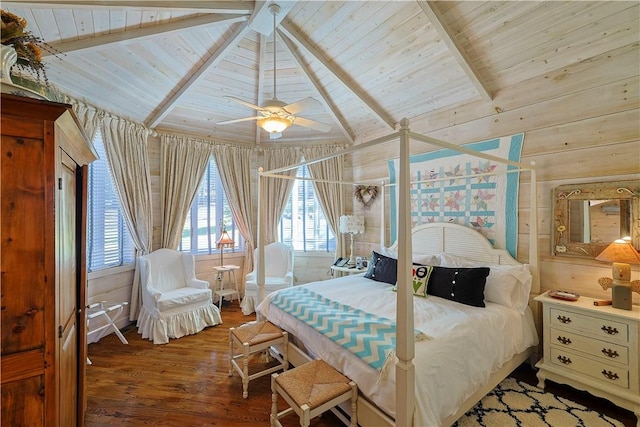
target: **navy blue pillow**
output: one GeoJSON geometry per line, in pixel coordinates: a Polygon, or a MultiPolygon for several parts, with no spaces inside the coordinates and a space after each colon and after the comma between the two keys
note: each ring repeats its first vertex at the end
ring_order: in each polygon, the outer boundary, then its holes
{"type": "Polygon", "coordinates": [[[434,266],[430,276],[426,294],[444,298],[464,304],[477,307],[485,307],[484,298],[484,290],[487,277],[491,269],[487,267],[469,268],[451,268],[434,266]]]}
{"type": "Polygon", "coordinates": [[[384,282],[394,285],[397,281],[397,260],[378,253],[373,250],[369,262],[368,269],[364,276],[373,280],[384,282]]]}

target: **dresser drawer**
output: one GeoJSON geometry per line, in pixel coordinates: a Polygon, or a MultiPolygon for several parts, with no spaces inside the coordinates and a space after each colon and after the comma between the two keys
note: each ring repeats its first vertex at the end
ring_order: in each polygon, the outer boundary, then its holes
{"type": "Polygon", "coordinates": [[[625,389],[629,389],[629,371],[623,367],[615,366],[604,361],[597,361],[578,355],[575,353],[552,347],[551,350],[551,363],[562,368],[578,372],[589,376],[598,379],[625,389]]]}
{"type": "Polygon", "coordinates": [[[551,345],[563,349],[570,349],[579,352],[584,353],[609,361],[614,361],[623,365],[629,365],[629,351],[628,347],[583,336],[573,332],[566,330],[550,328],[551,345]]]}
{"type": "Polygon", "coordinates": [[[558,328],[565,330],[573,330],[584,331],[591,337],[612,342],[624,344],[628,343],[629,339],[629,335],[628,324],[607,319],[580,314],[556,308],[550,308],[550,315],[551,327],[558,328]]]}

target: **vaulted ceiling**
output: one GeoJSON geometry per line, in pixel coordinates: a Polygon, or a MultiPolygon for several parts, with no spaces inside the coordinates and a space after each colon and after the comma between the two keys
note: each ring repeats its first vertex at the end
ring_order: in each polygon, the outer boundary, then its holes
{"type": "MultiPolygon", "coordinates": [[[[460,1],[434,2],[414,1],[281,1],[276,42],[277,98],[287,104],[310,96],[318,101],[318,106],[299,115],[332,126],[327,134],[295,125],[284,131],[281,142],[358,142],[393,131],[401,118],[424,118],[439,110],[480,101],[492,105],[501,90],[535,80],[568,66],[619,49],[639,49],[639,2],[509,1],[460,1]]],[[[160,130],[252,144],[274,143],[253,121],[221,125],[216,123],[256,115],[255,110],[226,98],[232,96],[260,106],[273,97],[273,17],[267,8],[271,2],[231,1],[54,0],[46,2],[4,1],[2,8],[27,19],[29,29],[63,54],[46,57],[49,80],[68,94],[116,114],[160,130]]],[[[603,77],[603,85],[615,78],[615,71],[603,77]]]]}

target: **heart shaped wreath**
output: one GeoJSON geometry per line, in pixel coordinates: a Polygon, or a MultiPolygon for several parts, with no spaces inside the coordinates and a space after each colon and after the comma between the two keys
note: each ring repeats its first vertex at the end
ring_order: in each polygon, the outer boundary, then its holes
{"type": "Polygon", "coordinates": [[[368,210],[377,197],[378,191],[377,187],[375,186],[359,185],[355,186],[353,195],[358,202],[362,204],[363,208],[368,210]]]}

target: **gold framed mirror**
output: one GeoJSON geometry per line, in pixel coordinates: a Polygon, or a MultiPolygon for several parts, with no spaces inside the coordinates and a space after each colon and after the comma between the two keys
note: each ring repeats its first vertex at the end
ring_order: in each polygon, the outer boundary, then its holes
{"type": "Polygon", "coordinates": [[[616,239],[627,236],[631,237],[634,247],[640,250],[640,180],[618,181],[563,185],[555,188],[553,192],[554,219],[552,229],[552,254],[562,256],[575,256],[589,258],[594,258],[611,243],[616,239]]]}

